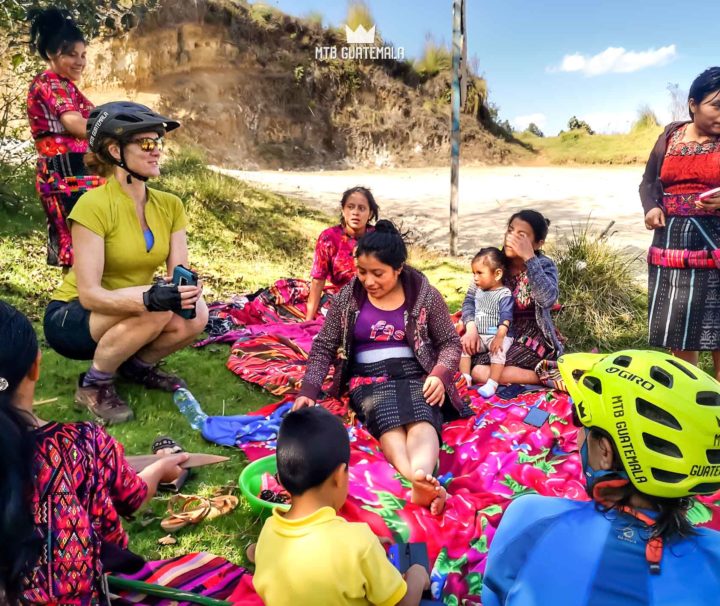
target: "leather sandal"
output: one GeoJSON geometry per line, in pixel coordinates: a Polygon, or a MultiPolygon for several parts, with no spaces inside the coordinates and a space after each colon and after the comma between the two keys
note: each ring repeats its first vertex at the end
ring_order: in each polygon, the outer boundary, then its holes
{"type": "Polygon", "coordinates": [[[211,513],[212,507],[209,500],[206,498],[194,495],[187,495],[177,494],[170,498],[168,502],[168,511],[169,515],[161,521],[161,528],[165,531],[170,533],[175,532],[191,524],[198,524],[211,513]],[[174,509],[179,504],[179,510],[174,509]]]}
{"type": "Polygon", "coordinates": [[[231,495],[221,495],[209,499],[211,510],[206,517],[207,520],[211,520],[231,512],[236,508],[239,502],[238,497],[231,495]]]}

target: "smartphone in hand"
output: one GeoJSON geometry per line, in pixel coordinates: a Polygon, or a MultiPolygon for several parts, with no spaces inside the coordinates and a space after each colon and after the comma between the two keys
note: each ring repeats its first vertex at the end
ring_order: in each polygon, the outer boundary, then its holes
{"type": "Polygon", "coordinates": [[[711,197],[717,194],[720,194],[720,187],[719,187],[700,193],[697,198],[701,201],[702,201],[707,198],[711,197]]]}
{"type": "MultiPolygon", "coordinates": [[[[177,265],[173,271],[172,282],[177,286],[196,286],[198,282],[198,277],[197,273],[181,265],[177,265]]],[[[192,319],[196,317],[196,310],[194,306],[192,309],[184,309],[176,313],[186,319],[192,319]]]]}

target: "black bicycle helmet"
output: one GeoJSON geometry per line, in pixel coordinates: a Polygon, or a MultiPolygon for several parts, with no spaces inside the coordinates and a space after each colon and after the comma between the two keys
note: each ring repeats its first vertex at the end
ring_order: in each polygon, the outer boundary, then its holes
{"type": "Polygon", "coordinates": [[[96,153],[100,151],[100,142],[106,137],[111,137],[120,141],[120,161],[108,156],[107,159],[124,169],[134,177],[145,182],[148,178],[137,174],[127,167],[124,158],[124,145],[133,134],[141,132],[156,132],[161,135],[179,127],[180,123],[158,114],[146,106],[137,103],[126,101],[119,101],[106,103],[96,107],[91,111],[86,127],[86,131],[89,148],[96,153]]]}

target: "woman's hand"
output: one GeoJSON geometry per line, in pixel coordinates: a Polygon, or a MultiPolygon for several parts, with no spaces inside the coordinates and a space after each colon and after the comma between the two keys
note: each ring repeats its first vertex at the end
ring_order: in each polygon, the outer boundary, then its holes
{"type": "Polygon", "coordinates": [[[295,401],[292,407],[292,411],[296,411],[302,408],[306,407],[315,406],[316,404],[315,400],[313,400],[305,396],[299,396],[295,401]]]}
{"type": "Polygon", "coordinates": [[[647,230],[652,230],[660,228],[665,227],[665,215],[662,209],[657,206],[649,211],[645,216],[645,225],[647,230]]]}
{"type": "Polygon", "coordinates": [[[184,462],[188,460],[189,456],[187,453],[177,453],[179,454],[168,455],[158,454],[157,457],[159,459],[146,468],[150,473],[155,474],[160,483],[170,483],[177,479],[184,470],[179,466],[184,462]]]}
{"type": "Polygon", "coordinates": [[[181,296],[182,306],[183,309],[194,309],[203,292],[203,285],[199,280],[197,286],[182,286],[178,287],[181,296]]]}
{"type": "Polygon", "coordinates": [[[425,381],[423,388],[423,395],[430,406],[443,404],[445,393],[445,388],[441,380],[435,376],[429,376],[425,381]]]}
{"type": "Polygon", "coordinates": [[[512,249],[517,255],[525,261],[527,261],[534,257],[536,253],[531,241],[525,234],[510,233],[505,236],[505,247],[512,249]]]}
{"type": "Polygon", "coordinates": [[[710,197],[705,198],[696,202],[696,206],[704,210],[709,210],[713,211],[716,210],[720,210],[720,192],[710,197]]]}
{"type": "Polygon", "coordinates": [[[480,339],[475,322],[468,322],[465,327],[466,331],[464,335],[461,338],[461,345],[465,354],[471,356],[477,354],[480,348],[480,339]]]}
{"type": "MultiPolygon", "coordinates": [[[[199,299],[202,297],[203,287],[202,281],[198,280],[197,285],[193,286],[193,285],[178,286],[178,291],[181,296],[182,309],[194,309],[199,299]]],[[[165,276],[164,281],[169,284],[173,282],[172,276],[165,276]]]]}

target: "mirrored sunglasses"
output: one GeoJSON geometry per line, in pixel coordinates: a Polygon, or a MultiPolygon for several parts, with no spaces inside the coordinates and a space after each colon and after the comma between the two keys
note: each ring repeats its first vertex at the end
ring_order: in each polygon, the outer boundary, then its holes
{"type": "Polygon", "coordinates": [[[156,150],[162,151],[164,147],[164,140],[160,137],[157,138],[147,137],[131,140],[131,144],[132,143],[139,145],[142,151],[147,152],[151,152],[156,150]]]}

